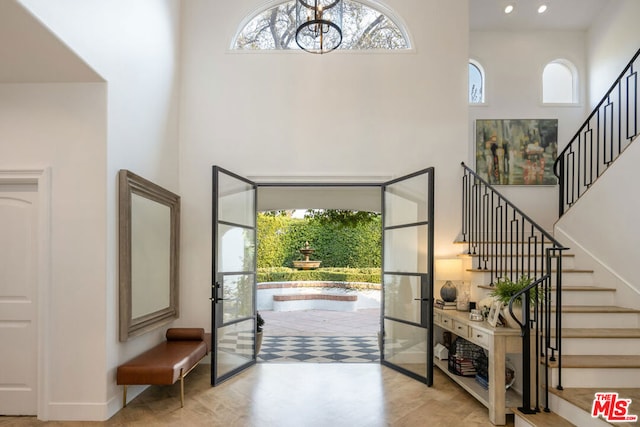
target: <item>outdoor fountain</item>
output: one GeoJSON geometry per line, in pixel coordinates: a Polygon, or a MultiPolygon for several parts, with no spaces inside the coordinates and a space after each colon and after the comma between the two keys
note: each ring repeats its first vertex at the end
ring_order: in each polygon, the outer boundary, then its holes
{"type": "Polygon", "coordinates": [[[315,269],[320,267],[321,261],[309,260],[310,255],[315,252],[315,249],[310,248],[308,241],[306,241],[304,247],[299,249],[299,250],[305,258],[304,260],[298,260],[293,262],[294,267],[300,269],[304,270],[308,270],[315,269]]]}

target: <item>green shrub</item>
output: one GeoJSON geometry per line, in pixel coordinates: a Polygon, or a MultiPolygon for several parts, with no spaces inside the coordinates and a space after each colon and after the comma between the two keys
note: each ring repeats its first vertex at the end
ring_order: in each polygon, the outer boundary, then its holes
{"type": "Polygon", "coordinates": [[[347,282],[361,282],[377,284],[381,283],[381,272],[380,268],[321,268],[314,270],[300,270],[283,267],[270,267],[266,268],[259,268],[257,272],[257,283],[268,282],[297,281],[324,281],[347,282]]]}
{"type": "Polygon", "coordinates": [[[381,266],[381,251],[382,241],[380,216],[349,226],[339,223],[329,223],[315,219],[298,219],[280,215],[259,214],[257,225],[258,256],[256,265],[260,268],[285,266],[292,267],[294,260],[300,260],[304,258],[299,251],[307,241],[315,251],[309,259],[322,261],[322,267],[350,267],[361,268],[381,266]]]}

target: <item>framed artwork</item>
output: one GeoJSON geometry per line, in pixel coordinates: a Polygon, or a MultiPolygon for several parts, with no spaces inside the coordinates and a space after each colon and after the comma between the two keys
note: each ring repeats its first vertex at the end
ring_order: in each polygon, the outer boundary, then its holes
{"type": "Polygon", "coordinates": [[[555,185],[557,180],[553,172],[553,165],[557,156],[557,141],[558,119],[514,119],[512,120],[477,120],[475,128],[476,166],[476,173],[493,185],[555,185]]]}
{"type": "Polygon", "coordinates": [[[490,309],[489,316],[488,314],[487,320],[489,324],[493,327],[496,327],[502,308],[502,302],[498,301],[494,302],[490,309]]]}

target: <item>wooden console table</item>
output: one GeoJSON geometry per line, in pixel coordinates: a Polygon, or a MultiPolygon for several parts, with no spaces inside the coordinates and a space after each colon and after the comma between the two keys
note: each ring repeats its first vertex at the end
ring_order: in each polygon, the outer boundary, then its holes
{"type": "MultiPolygon", "coordinates": [[[[463,377],[449,372],[447,361],[434,358],[434,364],[488,408],[490,421],[495,425],[506,425],[506,413],[513,413],[510,408],[521,406],[521,396],[511,389],[505,390],[505,366],[507,353],[521,353],[522,343],[519,329],[500,327],[493,327],[485,321],[479,322],[469,320],[469,313],[452,310],[442,310],[434,307],[434,325],[459,337],[463,338],[488,350],[488,362],[489,384],[488,390],[485,389],[471,377],[463,377]]],[[[437,334],[435,342],[441,342],[437,334]]]]}

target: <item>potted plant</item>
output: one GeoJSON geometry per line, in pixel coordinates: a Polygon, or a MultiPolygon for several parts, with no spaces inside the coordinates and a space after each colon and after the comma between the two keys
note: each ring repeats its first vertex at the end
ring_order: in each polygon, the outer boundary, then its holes
{"type": "MultiPolygon", "coordinates": [[[[509,327],[519,327],[519,325],[512,319],[508,309],[509,302],[513,296],[531,284],[532,279],[524,275],[514,282],[509,277],[502,277],[494,284],[494,288],[490,294],[495,300],[501,302],[503,307],[503,315],[509,327]]],[[[532,289],[530,292],[530,303],[532,307],[536,301],[536,292],[532,289]]],[[[522,305],[522,297],[518,297],[514,302],[514,306],[521,307],[522,305]]],[[[521,310],[514,310],[514,312],[521,321],[521,310]]]]}
{"type": "Polygon", "coordinates": [[[264,319],[262,317],[259,312],[256,312],[256,352],[256,356],[258,355],[260,351],[263,338],[263,327],[265,323],[264,319]]]}

